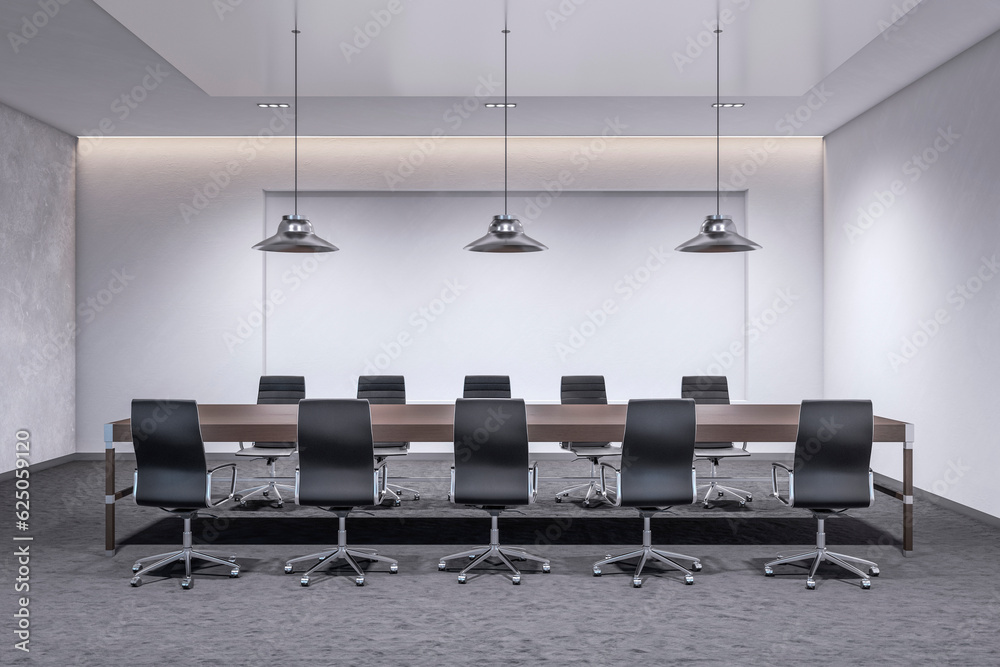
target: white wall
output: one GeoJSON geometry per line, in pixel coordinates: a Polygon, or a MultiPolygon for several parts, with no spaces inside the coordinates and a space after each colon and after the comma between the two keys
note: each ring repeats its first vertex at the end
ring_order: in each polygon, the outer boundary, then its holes
{"type": "MultiPolygon", "coordinates": [[[[993,491],[1000,458],[1000,437],[990,418],[1000,411],[998,335],[1000,331],[1000,225],[996,224],[1000,203],[1000,134],[997,130],[996,110],[1000,104],[1000,34],[990,37],[826,137],[825,268],[825,393],[829,396],[871,396],[877,413],[915,423],[914,473],[916,486],[999,517],[1000,499],[993,491]]],[[[900,479],[901,467],[899,452],[875,451],[875,469],[900,479]]]]}
{"type": "Polygon", "coordinates": [[[13,471],[18,452],[28,453],[29,463],[39,463],[75,452],[75,310],[74,274],[75,138],[0,104],[0,297],[0,376],[4,380],[0,393],[0,472],[13,471]],[[22,429],[30,435],[23,440],[16,435],[22,429]],[[29,443],[17,448],[17,441],[29,443]]]}
{"type": "Polygon", "coordinates": [[[291,188],[291,142],[224,138],[103,140],[79,157],[78,282],[81,295],[100,289],[118,270],[128,284],[82,327],[78,343],[78,450],[100,450],[103,422],[126,417],[132,396],[190,397],[202,402],[252,402],[263,366],[272,373],[304,371],[311,394],[351,395],[357,375],[400,332],[413,335],[413,342],[384,372],[405,372],[413,400],[453,400],[465,373],[511,373],[515,393],[534,400],[556,400],[560,373],[605,373],[612,400],[644,395],[677,396],[681,372],[721,372],[734,376],[736,397],[758,402],[793,402],[822,393],[822,143],[818,138],[723,139],[723,179],[737,188],[722,204],[765,250],[750,254],[687,256],[671,249],[695,234],[705,215],[714,212],[714,138],[512,138],[510,142],[511,209],[551,251],[531,255],[499,256],[464,253],[460,247],[483,233],[502,200],[502,138],[313,138],[300,140],[300,211],[310,215],[320,234],[343,249],[325,257],[265,255],[249,248],[276,228],[291,188]],[[577,353],[560,360],[556,344],[608,298],[621,308],[577,353]],[[409,318],[438,297],[453,274],[471,285],[424,336],[409,318]],[[670,259],[628,303],[614,286],[650,258],[650,247],[663,248],[670,259]],[[274,289],[281,294],[264,327],[255,313],[274,289]],[[533,211],[561,179],[566,194],[533,211]]]}

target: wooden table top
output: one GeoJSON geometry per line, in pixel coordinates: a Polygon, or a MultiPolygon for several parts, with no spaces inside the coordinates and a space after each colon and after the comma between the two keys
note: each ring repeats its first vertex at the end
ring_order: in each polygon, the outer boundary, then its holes
{"type": "MultiPolygon", "coordinates": [[[[697,440],[703,442],[725,441],[744,442],[793,442],[796,438],[799,405],[733,404],[729,405],[697,405],[697,440]]],[[[623,436],[627,404],[595,405],[527,404],[528,438],[537,442],[602,441],[620,442],[623,436]]],[[[205,404],[198,406],[203,437],[206,442],[295,441],[298,405],[205,404]]],[[[371,405],[375,441],[452,442],[454,403],[442,404],[371,405]]],[[[875,442],[896,442],[913,441],[912,424],[875,416],[874,436],[875,442]]],[[[129,418],[111,422],[113,442],[131,442],[129,418]]]]}

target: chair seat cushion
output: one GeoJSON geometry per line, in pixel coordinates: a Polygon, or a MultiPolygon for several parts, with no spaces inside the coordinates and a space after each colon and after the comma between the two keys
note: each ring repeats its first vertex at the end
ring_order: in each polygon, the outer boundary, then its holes
{"type": "Polygon", "coordinates": [[[380,457],[391,456],[396,456],[407,455],[409,447],[409,442],[386,442],[384,443],[374,443],[374,451],[375,455],[380,457]]]}
{"type": "Polygon", "coordinates": [[[570,448],[573,453],[582,458],[613,456],[621,456],[621,447],[600,446],[587,446],[591,443],[575,443],[575,447],[570,448]]]}
{"type": "Polygon", "coordinates": [[[695,458],[709,459],[714,458],[743,457],[750,456],[750,452],[736,446],[732,443],[725,443],[726,447],[719,447],[711,446],[718,443],[697,443],[695,449],[695,458]]]}
{"type": "Polygon", "coordinates": [[[236,456],[277,458],[288,457],[292,455],[295,451],[295,447],[294,443],[286,443],[291,446],[285,447],[260,447],[258,442],[252,446],[237,451],[236,456]]]}

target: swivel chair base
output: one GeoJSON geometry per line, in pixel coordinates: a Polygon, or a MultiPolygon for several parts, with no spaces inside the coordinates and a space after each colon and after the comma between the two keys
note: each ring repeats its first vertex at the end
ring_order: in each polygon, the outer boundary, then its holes
{"type": "Polygon", "coordinates": [[[694,583],[693,573],[678,564],[675,559],[692,561],[692,570],[697,572],[703,569],[700,560],[692,556],[656,549],[651,546],[651,538],[650,519],[654,512],[640,510],[643,520],[643,544],[640,549],[618,556],[609,555],[603,560],[594,563],[593,568],[594,576],[602,576],[602,565],[638,558],[639,560],[632,581],[633,587],[638,588],[642,586],[641,574],[646,563],[651,559],[662,563],[674,569],[684,573],[685,584],[690,585],[694,583]]]}
{"type": "MultiPolygon", "coordinates": [[[[278,489],[284,489],[294,494],[294,486],[283,484],[276,482],[272,479],[265,484],[240,491],[235,494],[234,499],[238,501],[241,506],[246,506],[246,500],[259,493],[266,498],[270,497],[272,491],[279,507],[283,507],[284,501],[278,489]]],[[[275,465],[277,459],[269,457],[266,459],[269,473],[272,478],[277,477],[275,465]]]]}
{"type": "MultiPolygon", "coordinates": [[[[420,495],[417,490],[387,482],[385,486],[385,497],[392,501],[392,505],[397,507],[401,505],[402,497],[405,493],[412,494],[414,502],[420,500],[420,495]]],[[[408,448],[382,448],[376,447],[375,452],[375,458],[376,464],[381,464],[389,458],[387,457],[406,455],[408,448]]],[[[386,475],[388,480],[388,470],[386,464],[386,475]]]]}
{"type": "Polygon", "coordinates": [[[560,503],[569,496],[585,489],[586,491],[582,499],[584,507],[590,507],[602,503],[614,504],[613,497],[609,497],[609,493],[604,484],[603,479],[599,478],[596,472],[601,456],[620,455],[620,449],[614,449],[607,447],[602,447],[599,455],[592,455],[580,454],[578,459],[585,458],[591,462],[591,478],[588,482],[570,487],[558,492],[555,496],[555,502],[560,503]]]}
{"type": "Polygon", "coordinates": [[[531,554],[522,549],[514,547],[504,547],[499,544],[498,518],[500,510],[489,510],[491,520],[490,545],[442,557],[438,565],[438,570],[445,570],[447,566],[446,561],[461,558],[470,558],[474,560],[458,573],[458,583],[466,584],[468,572],[491,558],[499,560],[513,573],[512,582],[515,586],[520,584],[520,571],[512,564],[511,559],[536,561],[542,563],[542,573],[550,573],[550,564],[548,559],[531,554]]]}
{"type": "Polygon", "coordinates": [[[181,514],[184,521],[183,538],[183,544],[181,550],[140,558],[134,563],[132,570],[135,575],[129,582],[134,588],[142,585],[142,576],[156,570],[167,566],[179,561],[183,561],[185,565],[185,576],[181,581],[182,588],[189,589],[193,586],[192,567],[192,559],[198,559],[229,567],[229,577],[234,578],[239,576],[240,565],[235,562],[236,556],[232,555],[224,558],[211,554],[194,550],[192,546],[192,539],[191,520],[197,515],[197,511],[181,514]],[[148,561],[156,561],[149,565],[143,565],[148,561]]]}
{"type": "Polygon", "coordinates": [[[815,515],[818,521],[816,549],[808,552],[786,557],[782,557],[767,563],[764,567],[765,576],[774,576],[773,568],[778,565],[795,562],[813,560],[806,583],[806,588],[813,591],[816,587],[815,576],[820,564],[825,561],[835,564],[861,577],[861,589],[870,589],[871,583],[868,575],[878,577],[879,569],[875,562],[827,550],[825,543],[825,516],[815,515]],[[856,566],[851,563],[868,566],[868,574],[856,566]]]}
{"type": "Polygon", "coordinates": [[[288,560],[284,567],[284,571],[287,575],[293,572],[294,564],[299,562],[319,559],[317,563],[300,577],[300,584],[304,587],[308,587],[312,575],[318,570],[329,566],[339,560],[343,560],[352,567],[356,574],[355,582],[357,586],[363,586],[365,582],[365,573],[358,563],[356,559],[385,562],[390,564],[389,571],[392,575],[398,572],[398,563],[395,559],[378,555],[376,550],[370,549],[348,548],[346,541],[346,518],[350,512],[344,511],[335,511],[339,519],[338,540],[337,548],[288,560]]]}
{"type": "Polygon", "coordinates": [[[711,473],[708,484],[697,486],[699,494],[702,489],[707,489],[702,501],[703,506],[707,508],[712,500],[729,496],[738,501],[740,507],[745,507],[747,502],[752,502],[753,498],[752,493],[741,489],[725,486],[715,481],[719,462],[718,458],[708,458],[711,462],[711,473]]]}

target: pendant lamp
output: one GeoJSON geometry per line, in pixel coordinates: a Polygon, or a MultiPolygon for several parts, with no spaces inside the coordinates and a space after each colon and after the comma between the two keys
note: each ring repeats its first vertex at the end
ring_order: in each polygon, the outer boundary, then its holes
{"type": "Polygon", "coordinates": [[[533,252],[547,250],[546,246],[525,234],[521,222],[515,217],[507,213],[508,190],[507,115],[509,107],[507,96],[507,36],[510,31],[504,28],[504,103],[503,107],[504,113],[504,214],[494,216],[489,226],[487,234],[464,247],[467,251],[501,253],[524,252],[533,252]]]}
{"type": "Polygon", "coordinates": [[[294,110],[294,213],[283,217],[274,236],[267,238],[252,247],[262,251],[296,253],[314,253],[338,251],[337,247],[314,234],[312,223],[304,216],[297,213],[297,131],[298,109],[298,37],[300,30],[293,30],[295,47],[294,66],[294,110]]]}
{"type": "Polygon", "coordinates": [[[720,100],[720,71],[719,44],[721,29],[716,29],[717,39],[717,97],[715,106],[717,118],[716,138],[717,142],[717,209],[715,215],[708,215],[702,225],[700,232],[697,236],[678,246],[675,250],[684,252],[705,253],[730,252],[744,252],[758,249],[762,247],[737,233],[735,225],[730,216],[720,214],[721,186],[720,129],[720,115],[722,106],[720,100]]]}

